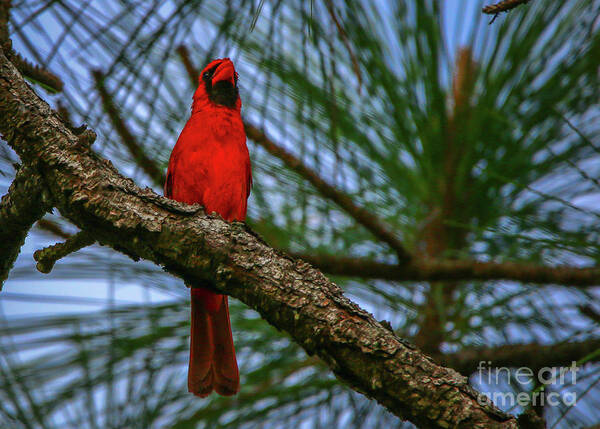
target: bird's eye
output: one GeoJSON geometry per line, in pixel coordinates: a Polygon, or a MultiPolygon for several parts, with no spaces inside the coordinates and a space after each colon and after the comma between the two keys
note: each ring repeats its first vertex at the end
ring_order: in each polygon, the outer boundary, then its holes
{"type": "Polygon", "coordinates": [[[213,69],[207,70],[203,75],[203,79],[205,79],[206,80],[211,78],[214,73],[214,69],[215,71],[214,67],[213,69]]]}

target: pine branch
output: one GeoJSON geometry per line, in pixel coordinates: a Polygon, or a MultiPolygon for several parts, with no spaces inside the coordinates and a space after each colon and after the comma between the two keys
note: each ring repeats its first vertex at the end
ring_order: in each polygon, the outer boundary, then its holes
{"type": "Polygon", "coordinates": [[[393,281],[443,281],[476,280],[484,281],[497,280],[506,280],[540,284],[558,284],[568,286],[595,286],[600,284],[600,268],[582,268],[570,266],[548,266],[510,262],[498,263],[467,260],[447,260],[439,259],[412,261],[405,265],[390,264],[378,262],[362,258],[354,258],[325,255],[291,254],[295,257],[306,261],[331,275],[393,281]]]}
{"type": "Polygon", "coordinates": [[[334,187],[325,182],[318,174],[308,167],[299,159],[278,145],[272,140],[262,131],[245,121],[245,128],[248,138],[259,144],[271,154],[280,159],[290,168],[312,184],[321,194],[335,203],[348,214],[368,230],[376,237],[390,246],[397,254],[400,262],[405,262],[410,260],[411,256],[396,235],[385,226],[382,221],[373,214],[363,208],[356,205],[349,196],[339,191],[334,187]]]}
{"type": "MultiPolygon", "coordinates": [[[[453,71],[452,92],[453,105],[448,103],[447,124],[443,137],[443,158],[439,166],[441,198],[428,204],[429,214],[419,227],[418,240],[422,254],[419,260],[434,260],[442,257],[446,252],[466,247],[467,230],[451,226],[453,220],[462,219],[464,215],[462,208],[469,206],[469,189],[473,188],[471,175],[462,174],[461,163],[467,158],[464,138],[468,134],[465,129],[471,121],[468,119],[472,116],[471,99],[476,77],[477,65],[474,61],[470,47],[458,50],[453,71]]],[[[426,352],[437,353],[446,338],[445,327],[449,309],[454,306],[455,292],[459,285],[458,280],[431,282],[424,301],[420,308],[419,330],[414,339],[416,344],[426,352]]]]}
{"type": "MultiPolygon", "coordinates": [[[[290,168],[310,183],[324,196],[332,201],[376,237],[390,246],[397,253],[400,263],[410,260],[411,256],[394,232],[390,231],[383,221],[374,214],[356,205],[348,195],[338,190],[324,180],[315,172],[307,166],[299,159],[269,138],[264,132],[244,119],[245,130],[248,138],[260,145],[272,155],[280,159],[290,168]]],[[[181,58],[193,85],[197,85],[197,78],[198,74],[192,64],[187,50],[184,46],[180,46],[177,51],[181,58]]]]}
{"type": "Polygon", "coordinates": [[[477,372],[480,365],[486,369],[503,367],[510,368],[519,368],[524,367],[529,368],[536,372],[543,367],[567,367],[580,360],[586,356],[600,349],[600,339],[590,339],[577,342],[568,342],[550,345],[530,344],[505,345],[497,347],[473,348],[466,348],[454,354],[435,356],[435,359],[467,376],[477,372]]]}
{"type": "Polygon", "coordinates": [[[52,92],[61,92],[64,86],[62,80],[57,76],[43,67],[35,65],[24,58],[12,49],[12,43],[9,37],[9,29],[8,25],[10,12],[11,0],[0,0],[0,48],[21,73],[29,79],[34,81],[42,85],[48,90],[52,92]]]}
{"type": "MultiPolygon", "coordinates": [[[[50,198],[44,191],[44,184],[41,177],[31,168],[23,166],[19,169],[13,182],[0,202],[0,290],[2,289],[2,285],[7,278],[10,270],[13,266],[27,235],[33,224],[45,214],[51,207],[50,198]]],[[[6,132],[4,138],[9,138],[17,133],[6,132]]]]}
{"type": "Polygon", "coordinates": [[[109,118],[135,163],[136,163],[157,186],[163,186],[165,182],[165,175],[161,169],[156,165],[155,161],[148,156],[143,147],[139,143],[121,116],[112,96],[108,91],[105,85],[105,78],[101,71],[95,69],[92,74],[97,89],[99,93],[105,110],[109,118]]]}
{"type": "Polygon", "coordinates": [[[501,412],[471,389],[466,378],[452,370],[439,366],[377,322],[372,316],[344,297],[341,289],[308,264],[293,260],[275,251],[259,240],[241,223],[228,223],[217,217],[206,216],[198,206],[188,206],[158,196],[148,189],[142,190],[118,173],[112,165],[89,151],[79,151],[77,139],[52,111],[23,81],[18,72],[5,56],[0,54],[0,131],[25,164],[38,161],[44,172],[44,181],[57,200],[53,202],[65,217],[99,241],[133,257],[139,257],[152,261],[191,284],[212,285],[219,292],[233,296],[255,309],[270,323],[287,333],[311,355],[316,354],[350,387],[376,400],[398,416],[426,427],[455,427],[460,426],[498,428],[517,428],[516,419],[501,412]]]}
{"type": "Polygon", "coordinates": [[[53,73],[41,66],[33,64],[21,56],[20,54],[13,52],[10,59],[17,68],[24,76],[33,81],[40,84],[50,91],[55,93],[60,92],[63,90],[64,85],[61,79],[53,73]]]}

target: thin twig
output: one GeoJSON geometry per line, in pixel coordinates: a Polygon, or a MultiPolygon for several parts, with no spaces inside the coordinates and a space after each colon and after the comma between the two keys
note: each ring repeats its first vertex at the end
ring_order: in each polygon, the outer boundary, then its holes
{"type": "Polygon", "coordinates": [[[577,134],[583,141],[587,145],[595,152],[600,155],[600,147],[596,146],[582,131],[557,109],[551,106],[551,110],[565,122],[569,128],[577,134]]]}
{"type": "Polygon", "coordinates": [[[41,272],[46,274],[50,273],[55,263],[60,259],[85,247],[92,245],[96,240],[89,234],[85,231],[80,231],[80,232],[70,237],[64,243],[57,243],[53,245],[37,251],[34,254],[34,258],[37,262],[36,268],[41,272]]]}
{"type": "Polygon", "coordinates": [[[548,367],[568,367],[587,355],[596,351],[600,348],[600,338],[583,340],[578,342],[565,342],[547,345],[534,343],[526,344],[512,344],[495,347],[484,347],[466,348],[455,353],[434,355],[433,358],[467,376],[477,372],[480,366],[484,370],[502,367],[515,368],[526,367],[531,369],[535,372],[541,368],[548,367]]]}
{"type": "Polygon", "coordinates": [[[358,92],[360,96],[362,86],[362,76],[360,71],[360,67],[356,56],[347,36],[346,32],[340,22],[336,14],[332,1],[327,1],[327,9],[329,13],[331,18],[335,25],[337,29],[341,39],[345,47],[348,52],[352,62],[353,70],[357,78],[358,82],[358,92]]]}
{"type": "Polygon", "coordinates": [[[252,32],[253,31],[255,27],[259,17],[262,10],[263,4],[264,4],[264,0],[260,0],[258,7],[255,13],[251,22],[250,28],[250,32],[252,32]]]}
{"type": "Polygon", "coordinates": [[[37,222],[36,226],[43,231],[50,233],[55,236],[64,239],[70,238],[73,235],[65,231],[55,222],[45,219],[41,219],[37,222]]]}

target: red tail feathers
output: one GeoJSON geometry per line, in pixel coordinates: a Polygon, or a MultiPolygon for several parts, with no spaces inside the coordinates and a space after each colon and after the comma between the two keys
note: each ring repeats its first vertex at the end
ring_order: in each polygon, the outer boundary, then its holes
{"type": "Polygon", "coordinates": [[[191,292],[191,337],[190,356],[188,376],[188,391],[197,396],[204,397],[209,395],[213,390],[222,395],[228,396],[236,394],[239,390],[239,373],[235,353],[230,323],[227,297],[202,288],[193,288],[191,292]]]}

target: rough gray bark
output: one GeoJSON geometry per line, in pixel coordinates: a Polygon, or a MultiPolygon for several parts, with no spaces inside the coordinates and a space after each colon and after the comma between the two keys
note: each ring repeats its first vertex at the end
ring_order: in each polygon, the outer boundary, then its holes
{"type": "Polygon", "coordinates": [[[516,418],[503,414],[490,404],[480,405],[466,378],[451,369],[441,367],[377,322],[373,317],[343,296],[341,289],[307,263],[282,255],[268,246],[241,224],[230,224],[217,217],[205,215],[199,206],[189,206],[160,197],[148,189],[142,190],[118,173],[109,161],[104,160],[79,143],[77,138],[61,121],[54,111],[28,87],[12,64],[0,53],[0,131],[26,164],[37,162],[53,201],[63,216],[104,244],[131,256],[150,260],[192,284],[212,284],[218,291],[235,297],[258,311],[268,322],[285,331],[310,354],[316,354],[350,387],[376,400],[398,416],[426,427],[517,428],[516,418]]]}
{"type": "Polygon", "coordinates": [[[33,224],[52,208],[48,195],[43,192],[43,181],[33,168],[27,167],[20,167],[14,180],[7,193],[0,202],[0,291],[18,255],[27,235],[33,224]]]}

